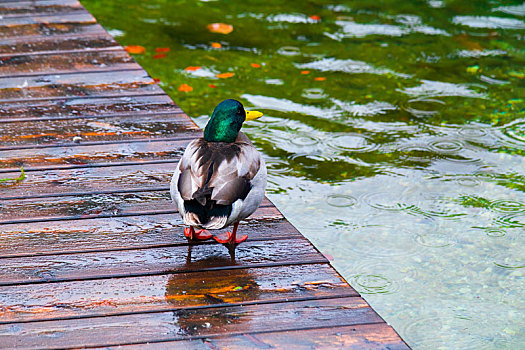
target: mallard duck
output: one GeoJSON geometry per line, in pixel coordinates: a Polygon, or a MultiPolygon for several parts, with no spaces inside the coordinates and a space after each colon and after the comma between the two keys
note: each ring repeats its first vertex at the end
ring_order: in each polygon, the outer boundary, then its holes
{"type": "Polygon", "coordinates": [[[247,112],[239,101],[227,99],[217,105],[205,128],[203,137],[190,142],[178,164],[171,181],[170,190],[172,199],[175,203],[184,222],[188,227],[183,230],[187,240],[205,240],[213,237],[217,242],[225,244],[234,255],[236,245],[247,239],[247,234],[237,238],[237,229],[240,221],[246,218],[256,210],[264,198],[267,178],[267,172],[264,160],[246,135],[240,131],[244,121],[259,118],[263,114],[255,111],[247,112]],[[233,231],[220,235],[213,235],[208,230],[222,229],[233,224],[233,231]]]}

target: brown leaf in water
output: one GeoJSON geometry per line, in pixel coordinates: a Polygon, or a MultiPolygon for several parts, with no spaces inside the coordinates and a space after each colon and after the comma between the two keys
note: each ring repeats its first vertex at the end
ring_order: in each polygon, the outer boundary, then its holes
{"type": "Polygon", "coordinates": [[[222,23],[213,23],[208,25],[207,24],[207,29],[211,32],[213,33],[228,34],[232,32],[233,30],[233,26],[228,24],[222,23]]]}
{"type": "Polygon", "coordinates": [[[128,53],[133,54],[142,54],[146,52],[145,48],[143,46],[137,45],[127,45],[129,46],[124,46],[124,48],[128,53]]]}
{"type": "Polygon", "coordinates": [[[187,84],[181,84],[178,89],[179,91],[184,92],[189,92],[193,91],[193,88],[187,84]]]}
{"type": "Polygon", "coordinates": [[[200,67],[202,66],[189,66],[184,69],[187,71],[196,71],[202,68],[200,67]]]}
{"type": "Polygon", "coordinates": [[[235,74],[231,72],[226,72],[228,73],[221,73],[216,75],[217,78],[224,78],[222,79],[233,77],[235,74]]]}

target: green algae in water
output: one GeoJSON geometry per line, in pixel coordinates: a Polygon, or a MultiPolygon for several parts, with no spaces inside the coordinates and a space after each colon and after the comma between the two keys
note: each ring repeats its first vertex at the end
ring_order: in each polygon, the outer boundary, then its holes
{"type": "Polygon", "coordinates": [[[133,56],[202,128],[217,102],[231,97],[266,113],[262,120],[246,123],[245,130],[264,154],[269,168],[269,196],[285,214],[320,250],[334,257],[333,264],[414,349],[517,349],[525,343],[524,274],[523,256],[525,217],[525,102],[525,49],[525,9],[521,1],[351,1],[340,3],[333,1],[179,1],[87,0],[82,2],[122,45],[144,45],[146,53],[133,56]],[[227,23],[235,29],[229,34],[211,33],[206,27],[209,23],[227,23]],[[171,48],[160,57],[155,48],[171,48]],[[235,74],[222,80],[218,75],[227,72],[235,74]]]}

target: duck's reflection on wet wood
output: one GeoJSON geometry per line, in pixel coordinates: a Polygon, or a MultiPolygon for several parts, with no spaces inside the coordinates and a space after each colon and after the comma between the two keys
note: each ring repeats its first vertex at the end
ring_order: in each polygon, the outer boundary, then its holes
{"type": "MultiPolygon", "coordinates": [[[[288,300],[323,298],[345,296],[358,296],[355,291],[347,288],[346,283],[326,264],[309,264],[305,265],[280,266],[232,270],[230,269],[108,279],[102,279],[91,281],[78,281],[55,283],[51,287],[47,284],[37,284],[0,287],[2,298],[3,316],[0,323],[21,322],[62,318],[87,317],[157,311],[166,311],[185,308],[199,308],[207,306],[277,302],[288,300]]],[[[202,266],[222,265],[214,259],[224,259],[223,265],[231,264],[230,259],[216,256],[212,256],[196,263],[202,266]]]]}
{"type": "Polygon", "coordinates": [[[76,0],[0,1],[0,156],[0,178],[18,178],[22,165],[26,171],[25,180],[0,182],[0,344],[1,349],[107,347],[122,345],[132,348],[229,348],[373,348],[408,349],[403,341],[336,272],[324,257],[283,216],[267,198],[252,216],[241,222],[239,230],[250,238],[237,248],[237,257],[232,259],[226,248],[215,242],[189,243],[183,235],[183,224],[169,196],[169,181],[182,152],[191,140],[202,135],[197,127],[76,0]]]}

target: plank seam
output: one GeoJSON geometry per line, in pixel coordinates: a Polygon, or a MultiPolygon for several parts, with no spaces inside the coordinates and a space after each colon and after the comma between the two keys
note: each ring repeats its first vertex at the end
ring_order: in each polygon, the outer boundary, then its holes
{"type": "Polygon", "coordinates": [[[48,55],[59,54],[77,53],[88,52],[94,52],[115,51],[119,51],[123,48],[115,42],[116,45],[106,47],[92,48],[73,49],[67,50],[55,50],[57,51],[52,50],[42,51],[14,53],[0,53],[0,58],[5,57],[30,56],[48,55]]]}
{"type": "Polygon", "coordinates": [[[0,119],[0,123],[32,122],[39,121],[71,120],[74,119],[100,119],[105,118],[137,116],[160,115],[168,115],[172,114],[183,115],[187,115],[174,103],[170,103],[174,109],[170,111],[163,111],[149,112],[151,111],[137,112],[131,111],[127,113],[121,113],[102,115],[104,114],[94,115],[79,115],[75,116],[73,115],[61,117],[25,118],[11,119],[0,119]]]}
{"type": "MultiPolygon", "coordinates": [[[[0,99],[0,103],[15,103],[24,102],[47,101],[61,100],[84,99],[111,98],[120,97],[154,96],[164,94],[165,96],[165,93],[158,91],[142,91],[138,88],[134,88],[138,91],[135,92],[123,93],[116,92],[112,94],[106,94],[85,96],[71,95],[59,95],[55,96],[43,97],[35,97],[11,99],[0,99]]],[[[153,83],[153,81],[149,82],[141,81],[130,81],[129,84],[140,84],[152,86],[156,86],[160,88],[157,84],[153,83]]]]}
{"type": "MultiPolygon", "coordinates": [[[[315,326],[309,326],[260,331],[242,332],[231,332],[227,333],[227,336],[237,336],[247,334],[253,334],[276,333],[310,330],[357,326],[370,326],[374,325],[385,324],[388,326],[384,321],[373,321],[375,322],[363,323],[354,323],[350,322],[337,325],[315,326]]],[[[224,334],[218,334],[214,335],[189,336],[178,338],[149,340],[138,342],[125,342],[109,344],[87,345],[82,345],[82,348],[93,348],[114,347],[130,345],[136,345],[154,343],[175,342],[193,340],[200,340],[224,337],[224,334]]],[[[56,350],[60,350],[79,349],[78,345],[73,347],[56,348],[56,350]]],[[[399,342],[406,345],[401,338],[399,342]]],[[[408,345],[406,349],[410,349],[408,345]]],[[[371,310],[375,313],[375,310],[371,310]]]]}
{"type": "MultiPolygon", "coordinates": [[[[0,151],[2,151],[32,149],[57,148],[65,147],[72,148],[84,146],[105,145],[117,144],[121,144],[125,143],[129,144],[149,142],[162,141],[183,141],[192,140],[196,138],[195,136],[182,135],[179,137],[153,138],[145,139],[136,139],[114,140],[102,141],[80,142],[79,143],[69,142],[58,144],[43,144],[12,146],[8,146],[0,147],[0,151]]],[[[199,134],[200,130],[196,129],[190,129],[184,132],[199,134]]]]}
{"type": "Polygon", "coordinates": [[[123,68],[115,69],[111,69],[109,66],[108,69],[94,69],[87,71],[73,70],[53,71],[16,74],[4,75],[0,75],[0,79],[4,78],[7,79],[25,77],[43,76],[52,75],[62,75],[77,74],[96,73],[117,72],[134,71],[143,70],[141,66],[134,61],[127,63],[122,63],[129,65],[135,65],[136,67],[123,68]]]}
{"type": "MultiPolygon", "coordinates": [[[[72,16],[82,14],[87,14],[92,15],[88,11],[83,8],[79,7],[76,8],[69,6],[69,8],[63,7],[68,10],[63,11],[51,12],[44,12],[31,14],[29,13],[22,13],[8,14],[3,16],[3,19],[17,19],[30,18],[40,17],[63,16],[71,15],[72,16]]],[[[76,23],[84,23],[82,22],[73,22],[76,23]]],[[[6,3],[1,3],[4,4],[6,3]]]]}
{"type": "MultiPolygon", "coordinates": [[[[135,161],[135,162],[94,163],[80,164],[67,164],[56,166],[49,166],[35,167],[33,168],[29,167],[24,169],[25,172],[45,171],[52,170],[78,169],[81,168],[97,168],[119,166],[127,166],[142,165],[157,164],[174,163],[178,163],[179,159],[178,158],[174,160],[172,159],[166,159],[154,160],[139,162],[135,161]]],[[[11,168],[1,169],[0,167],[0,173],[20,172],[20,168],[11,168]]]]}

